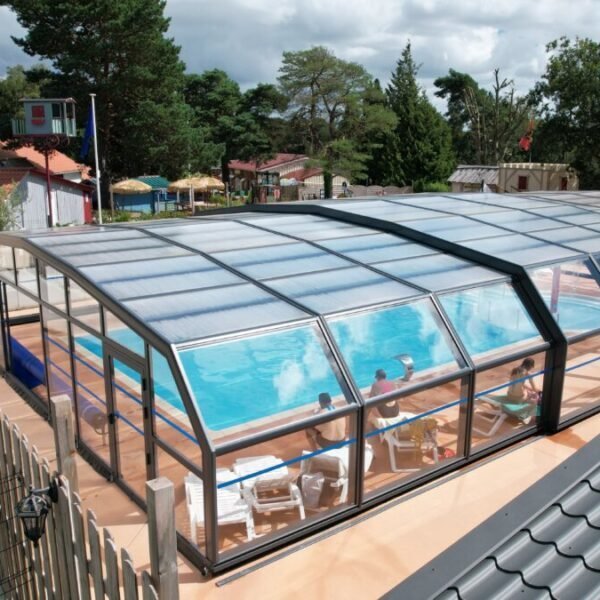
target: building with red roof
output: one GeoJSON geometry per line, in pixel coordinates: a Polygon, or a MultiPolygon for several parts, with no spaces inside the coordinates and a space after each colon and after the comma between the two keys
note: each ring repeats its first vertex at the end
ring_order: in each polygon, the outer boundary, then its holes
{"type": "MultiPolygon", "coordinates": [[[[230,178],[230,191],[244,195],[257,185],[259,202],[286,200],[299,200],[324,197],[324,188],[323,169],[319,167],[314,167],[307,166],[311,158],[303,154],[278,153],[272,159],[262,162],[233,160],[229,162],[230,178]]],[[[340,195],[349,184],[347,179],[338,175],[334,175],[333,186],[334,197],[340,195]]]]}

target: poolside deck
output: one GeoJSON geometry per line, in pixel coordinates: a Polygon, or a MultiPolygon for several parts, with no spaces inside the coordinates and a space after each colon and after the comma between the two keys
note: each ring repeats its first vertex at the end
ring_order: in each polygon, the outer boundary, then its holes
{"type": "MultiPolygon", "coordinates": [[[[205,582],[182,556],[179,563],[182,598],[337,598],[352,597],[377,598],[439,553],[573,453],[600,431],[600,414],[554,436],[534,438],[489,459],[373,510],[360,517],[293,547],[254,563],[255,569],[247,572],[245,567],[205,582]],[[235,574],[244,575],[229,581],[235,574]]],[[[147,568],[149,564],[145,516],[116,485],[108,483],[78,457],[80,486],[84,505],[96,511],[100,525],[110,527],[118,544],[131,552],[138,568],[147,568]]],[[[52,460],[53,438],[49,425],[33,412],[4,380],[0,380],[0,408],[26,433],[42,454],[52,460]]]]}

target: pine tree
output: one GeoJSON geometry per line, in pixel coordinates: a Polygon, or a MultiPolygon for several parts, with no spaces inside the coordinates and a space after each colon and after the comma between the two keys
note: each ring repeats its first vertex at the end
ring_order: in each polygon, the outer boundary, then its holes
{"type": "Polygon", "coordinates": [[[452,150],[450,129],[444,119],[431,104],[417,82],[418,66],[413,60],[410,42],[404,49],[386,91],[390,107],[397,117],[397,125],[382,141],[383,147],[381,155],[383,170],[381,183],[403,186],[425,181],[444,181],[451,172],[454,162],[452,150]]]}

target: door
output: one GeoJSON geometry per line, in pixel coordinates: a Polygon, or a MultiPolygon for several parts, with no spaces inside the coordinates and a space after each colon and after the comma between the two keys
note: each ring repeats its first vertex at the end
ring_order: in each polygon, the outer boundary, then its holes
{"type": "Polygon", "coordinates": [[[143,501],[145,501],[145,483],[151,477],[150,468],[151,462],[146,440],[150,425],[148,415],[147,379],[143,363],[105,346],[105,372],[109,374],[107,381],[107,394],[109,410],[109,420],[113,453],[113,470],[116,479],[121,481],[143,501]]]}

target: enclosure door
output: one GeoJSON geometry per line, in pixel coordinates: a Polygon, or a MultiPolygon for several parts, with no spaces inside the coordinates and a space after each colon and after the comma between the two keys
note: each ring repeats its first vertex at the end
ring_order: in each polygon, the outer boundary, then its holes
{"type": "Polygon", "coordinates": [[[145,501],[145,483],[150,477],[150,455],[146,441],[150,426],[147,391],[147,379],[144,364],[105,346],[105,372],[109,374],[107,381],[107,396],[109,403],[109,420],[111,432],[111,442],[113,449],[113,471],[117,480],[121,480],[140,500],[145,501]]]}

